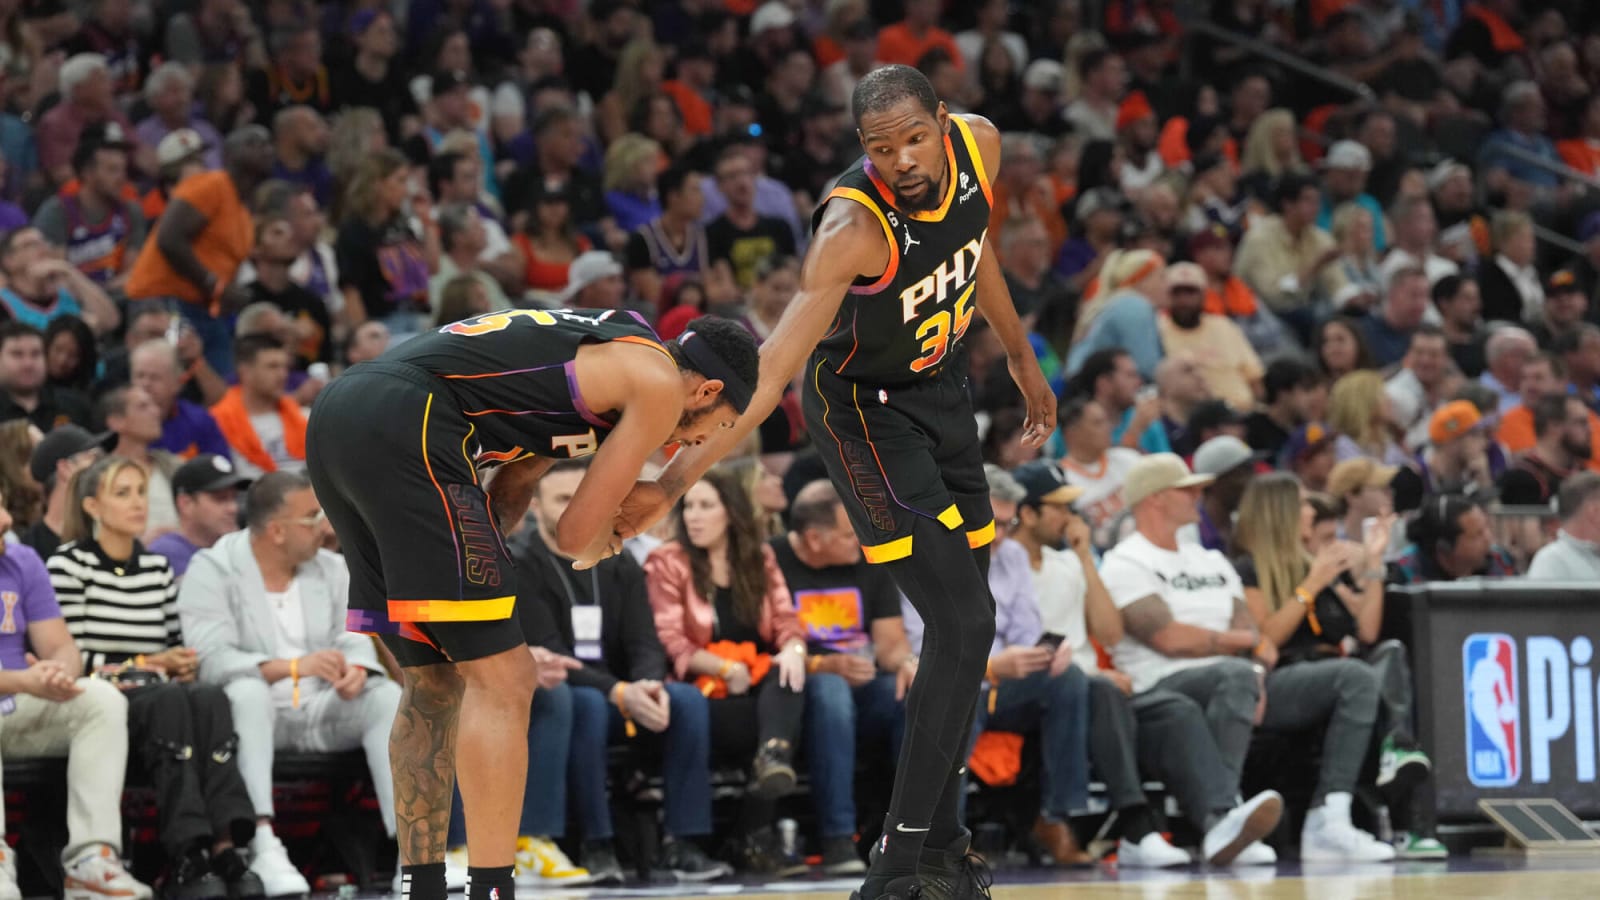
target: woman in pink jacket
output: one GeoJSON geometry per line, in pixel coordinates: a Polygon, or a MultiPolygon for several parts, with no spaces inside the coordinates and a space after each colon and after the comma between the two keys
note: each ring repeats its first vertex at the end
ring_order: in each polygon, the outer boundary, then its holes
{"type": "Polygon", "coordinates": [[[652,551],[644,566],[657,630],[677,679],[698,683],[710,694],[713,746],[726,754],[749,747],[751,734],[756,735],[753,781],[740,819],[738,854],[747,870],[785,875],[798,868],[778,854],[772,828],[776,800],[794,787],[793,750],[802,725],[806,668],[805,643],[790,594],[773,554],[761,538],[748,494],[733,475],[715,469],[688,490],[677,510],[677,539],[652,551]],[[759,655],[771,658],[767,666],[759,655]]]}

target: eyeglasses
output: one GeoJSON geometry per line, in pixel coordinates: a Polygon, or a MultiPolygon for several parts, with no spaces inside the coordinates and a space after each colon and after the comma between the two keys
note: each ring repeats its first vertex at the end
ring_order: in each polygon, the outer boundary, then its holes
{"type": "Polygon", "coordinates": [[[309,528],[318,526],[326,520],[326,514],[322,509],[318,509],[315,513],[301,518],[286,518],[282,520],[288,523],[309,528]]]}

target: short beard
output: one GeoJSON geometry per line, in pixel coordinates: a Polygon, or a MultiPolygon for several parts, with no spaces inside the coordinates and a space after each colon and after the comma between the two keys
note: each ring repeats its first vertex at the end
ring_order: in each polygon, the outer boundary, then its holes
{"type": "Polygon", "coordinates": [[[893,187],[897,206],[904,212],[925,212],[935,210],[939,205],[939,185],[931,179],[923,178],[928,185],[921,197],[915,200],[908,199],[900,193],[898,186],[893,187]]]}
{"type": "Polygon", "coordinates": [[[1194,330],[1199,324],[1204,310],[1182,311],[1174,309],[1168,312],[1173,323],[1184,330],[1194,330]]]}

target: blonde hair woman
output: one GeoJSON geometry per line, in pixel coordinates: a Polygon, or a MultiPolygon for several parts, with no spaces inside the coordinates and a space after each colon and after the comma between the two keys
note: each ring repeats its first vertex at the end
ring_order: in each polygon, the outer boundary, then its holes
{"type": "Polygon", "coordinates": [[[1383,591],[1382,546],[1373,551],[1351,542],[1337,542],[1324,547],[1313,560],[1308,558],[1302,541],[1313,515],[1294,476],[1278,472],[1252,481],[1241,502],[1235,542],[1242,555],[1235,561],[1250,614],[1263,634],[1254,654],[1266,666],[1263,727],[1284,732],[1325,728],[1319,777],[1301,835],[1301,858],[1312,861],[1373,862],[1394,859],[1394,848],[1355,828],[1350,819],[1352,800],[1378,715],[1379,685],[1370,666],[1345,656],[1344,640],[1371,642],[1377,637],[1383,591]]]}
{"type": "Polygon", "coordinates": [[[1335,454],[1338,461],[1367,456],[1389,465],[1408,465],[1411,460],[1393,438],[1391,420],[1391,405],[1384,388],[1383,378],[1377,371],[1357,370],[1340,377],[1333,385],[1328,402],[1328,423],[1338,434],[1335,445],[1335,454]]]}
{"type": "Polygon", "coordinates": [[[1340,267],[1348,284],[1356,286],[1373,298],[1383,296],[1382,277],[1373,237],[1375,223],[1370,211],[1354,203],[1345,203],[1334,210],[1331,221],[1331,232],[1342,253],[1335,264],[1340,267]]]}
{"type": "Polygon", "coordinates": [[[649,37],[639,37],[629,42],[623,49],[618,60],[613,89],[602,98],[596,110],[596,122],[603,140],[609,143],[621,138],[626,132],[628,118],[641,100],[657,92],[664,80],[666,56],[662,48],[649,37]]]}
{"type": "Polygon", "coordinates": [[[1241,186],[1247,195],[1270,204],[1275,184],[1280,177],[1288,173],[1310,174],[1311,170],[1300,153],[1296,133],[1297,124],[1292,112],[1286,109],[1276,108],[1263,113],[1252,125],[1247,134],[1240,159],[1241,186]]]}
{"type": "Polygon", "coordinates": [[[1074,343],[1068,357],[1068,371],[1075,372],[1087,357],[1099,349],[1125,348],[1145,379],[1152,379],[1162,356],[1157,324],[1157,313],[1167,308],[1166,261],[1158,254],[1149,250],[1112,251],[1101,269],[1091,297],[1080,311],[1073,337],[1074,343]]]}
{"type": "Polygon", "coordinates": [[[655,180],[661,169],[663,151],[659,143],[640,134],[628,133],[612,143],[605,156],[603,184],[607,206],[621,231],[628,233],[658,217],[661,213],[659,198],[655,196],[655,180]]]}
{"type": "MultiPolygon", "coordinates": [[[[764,464],[758,454],[754,453],[719,463],[717,468],[726,472],[745,488],[752,504],[757,524],[765,539],[785,533],[782,515],[788,506],[788,498],[784,491],[783,479],[764,464]]],[[[759,451],[759,438],[754,445],[754,450],[759,451]]]]}

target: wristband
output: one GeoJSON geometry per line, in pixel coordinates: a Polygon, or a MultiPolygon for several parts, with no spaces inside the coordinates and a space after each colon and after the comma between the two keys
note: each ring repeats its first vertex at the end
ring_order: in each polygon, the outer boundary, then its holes
{"type": "Polygon", "coordinates": [[[725,660],[722,663],[717,676],[725,680],[733,670],[734,666],[733,661],[725,660]]]}
{"type": "Polygon", "coordinates": [[[1307,621],[1314,635],[1319,635],[1323,632],[1315,611],[1315,598],[1304,586],[1296,586],[1294,595],[1304,608],[1307,621]]]}
{"type": "Polygon", "coordinates": [[[624,721],[625,733],[628,738],[636,737],[636,728],[624,704],[623,695],[630,683],[619,680],[614,686],[611,692],[611,701],[617,708],[624,721]]]}
{"type": "Polygon", "coordinates": [[[999,680],[996,676],[993,667],[993,662],[991,659],[985,668],[984,680],[992,684],[996,684],[999,680]]]}
{"type": "Polygon", "coordinates": [[[300,691],[299,682],[300,678],[299,671],[299,658],[290,659],[290,676],[292,684],[292,708],[298,708],[300,696],[300,691]]]}
{"type": "Polygon", "coordinates": [[[820,655],[812,655],[807,658],[806,667],[807,674],[814,674],[818,671],[822,659],[820,655]]]}

